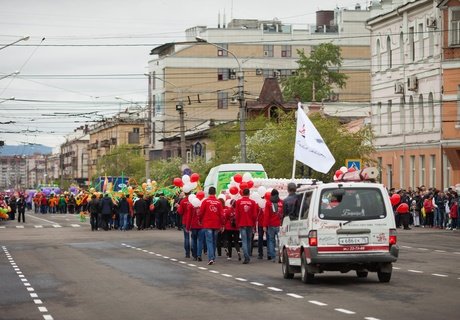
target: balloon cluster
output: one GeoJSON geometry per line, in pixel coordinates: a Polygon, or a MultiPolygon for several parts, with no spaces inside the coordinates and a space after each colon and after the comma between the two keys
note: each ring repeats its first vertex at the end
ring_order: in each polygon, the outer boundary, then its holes
{"type": "Polygon", "coordinates": [[[247,172],[242,175],[238,174],[236,174],[231,178],[231,182],[228,186],[229,193],[232,195],[236,195],[238,194],[242,195],[242,191],[245,189],[251,189],[254,185],[254,183],[252,179],[252,175],[247,172]]]}
{"type": "Polygon", "coordinates": [[[189,193],[190,192],[198,186],[198,184],[200,177],[198,173],[194,173],[189,176],[190,175],[183,175],[182,178],[177,178],[179,177],[174,178],[173,181],[174,186],[175,186],[182,189],[185,193],[189,193]]]}
{"type": "Polygon", "coordinates": [[[190,194],[188,197],[189,202],[193,205],[192,206],[196,208],[200,207],[202,202],[205,197],[205,193],[202,191],[200,191],[195,194],[190,194]]]}
{"type": "Polygon", "coordinates": [[[335,174],[334,175],[334,181],[340,180],[343,175],[344,174],[350,172],[354,172],[357,170],[353,167],[348,168],[344,166],[343,166],[339,168],[341,169],[336,170],[335,174]]]}

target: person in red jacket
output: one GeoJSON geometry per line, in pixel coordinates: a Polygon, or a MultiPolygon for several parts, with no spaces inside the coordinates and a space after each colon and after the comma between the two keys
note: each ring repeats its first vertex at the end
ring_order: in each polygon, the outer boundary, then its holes
{"type": "Polygon", "coordinates": [[[268,260],[274,259],[273,260],[274,263],[276,260],[276,253],[275,249],[276,239],[278,237],[279,229],[283,215],[283,201],[279,198],[279,194],[278,190],[274,189],[271,192],[271,196],[269,200],[267,200],[264,210],[264,217],[263,221],[264,225],[264,230],[267,234],[267,252],[268,260]]]}
{"type": "Polygon", "coordinates": [[[194,261],[202,261],[202,253],[204,246],[204,234],[201,223],[199,218],[200,216],[200,207],[194,207],[190,202],[187,207],[188,213],[186,216],[185,229],[190,232],[191,236],[191,250],[192,256],[194,261]]]}
{"type": "Polygon", "coordinates": [[[235,202],[233,199],[230,205],[224,208],[224,213],[225,229],[223,235],[224,242],[224,246],[226,251],[227,260],[231,260],[232,256],[232,247],[234,246],[237,252],[239,261],[241,260],[241,256],[239,242],[239,231],[236,223],[234,205],[235,207],[235,202]]]}
{"type": "Polygon", "coordinates": [[[250,260],[250,254],[252,238],[253,231],[257,217],[258,207],[257,203],[253,200],[249,198],[250,190],[245,188],[243,191],[243,197],[236,201],[235,212],[237,226],[239,226],[242,243],[244,258],[243,264],[248,264],[250,260]]]}
{"type": "Polygon", "coordinates": [[[215,197],[216,191],[216,187],[210,187],[208,192],[209,196],[205,199],[203,201],[200,208],[200,213],[201,213],[199,218],[204,230],[207,247],[208,261],[208,265],[211,265],[215,263],[216,255],[216,246],[217,234],[219,230],[223,228],[224,224],[223,213],[223,207],[220,201],[215,197]]]}
{"type": "Polygon", "coordinates": [[[185,226],[187,220],[188,221],[189,217],[188,216],[190,213],[189,207],[190,203],[188,199],[188,197],[190,193],[189,192],[184,195],[177,206],[177,212],[181,217],[183,233],[184,233],[184,240],[185,258],[190,258],[190,233],[185,226]]]}

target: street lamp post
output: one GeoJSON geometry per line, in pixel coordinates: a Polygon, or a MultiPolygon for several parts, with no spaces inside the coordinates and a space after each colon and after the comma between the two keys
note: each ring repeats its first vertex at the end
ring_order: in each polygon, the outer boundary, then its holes
{"type": "Polygon", "coordinates": [[[242,67],[240,62],[236,55],[231,51],[217,44],[208,41],[198,36],[194,38],[199,42],[209,44],[217,48],[225,51],[233,57],[236,61],[238,65],[238,71],[237,75],[238,81],[238,89],[239,111],[240,128],[241,162],[244,163],[247,161],[246,148],[246,113],[244,91],[244,75],[242,67]]]}
{"type": "Polygon", "coordinates": [[[4,49],[5,48],[13,45],[21,41],[26,41],[31,37],[29,36],[25,36],[13,42],[8,44],[1,47],[0,46],[0,50],[4,49]]]}

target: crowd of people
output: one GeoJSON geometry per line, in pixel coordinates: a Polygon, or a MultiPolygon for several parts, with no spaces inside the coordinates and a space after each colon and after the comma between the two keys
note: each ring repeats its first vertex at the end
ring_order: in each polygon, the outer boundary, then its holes
{"type": "Polygon", "coordinates": [[[459,227],[458,222],[458,218],[460,207],[459,205],[460,201],[459,194],[452,188],[448,188],[445,192],[432,188],[427,188],[423,185],[415,189],[402,190],[389,189],[390,198],[394,194],[400,195],[400,202],[394,206],[395,218],[397,227],[402,227],[407,230],[412,227],[434,228],[451,230],[455,230],[459,227]]]}

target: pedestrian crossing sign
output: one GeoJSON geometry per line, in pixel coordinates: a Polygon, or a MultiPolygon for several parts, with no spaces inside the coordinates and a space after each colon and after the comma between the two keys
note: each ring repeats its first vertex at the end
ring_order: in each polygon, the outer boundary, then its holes
{"type": "Polygon", "coordinates": [[[345,164],[345,166],[348,168],[346,169],[354,168],[356,170],[361,170],[361,159],[346,159],[345,164]]]}

